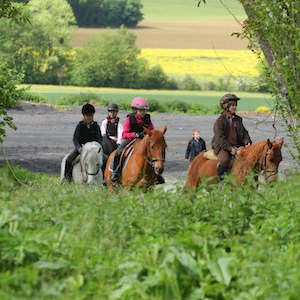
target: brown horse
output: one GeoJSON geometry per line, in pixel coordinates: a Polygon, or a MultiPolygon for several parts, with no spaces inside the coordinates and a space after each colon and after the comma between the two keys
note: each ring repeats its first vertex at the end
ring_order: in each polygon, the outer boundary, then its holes
{"type": "MultiPolygon", "coordinates": [[[[276,141],[271,142],[269,139],[261,141],[257,143],[242,149],[238,156],[236,155],[231,169],[228,173],[236,178],[236,184],[239,185],[245,183],[245,176],[254,173],[254,178],[258,180],[258,173],[263,172],[266,181],[269,182],[275,180],[279,164],[282,160],[281,150],[283,142],[283,138],[281,138],[277,144],[276,141]]],[[[202,152],[191,163],[188,173],[188,177],[185,184],[184,189],[197,188],[203,179],[207,179],[208,184],[217,183],[217,160],[211,160],[207,159],[203,156],[204,152],[202,152]]]]}
{"type": "MultiPolygon", "coordinates": [[[[146,135],[142,140],[138,139],[134,142],[133,151],[121,176],[121,185],[126,188],[131,188],[135,186],[147,189],[155,184],[155,180],[158,174],[161,175],[164,169],[165,154],[165,150],[167,146],[164,137],[164,135],[167,129],[167,126],[163,126],[162,130],[153,130],[151,131],[145,128],[146,135]]],[[[107,186],[119,187],[119,184],[111,184],[110,179],[111,172],[109,168],[110,163],[114,156],[115,151],[109,156],[104,175],[107,186]]]]}

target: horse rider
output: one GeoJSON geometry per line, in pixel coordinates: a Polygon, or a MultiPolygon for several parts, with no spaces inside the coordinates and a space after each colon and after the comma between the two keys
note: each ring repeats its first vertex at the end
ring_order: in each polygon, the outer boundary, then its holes
{"type": "Polygon", "coordinates": [[[82,151],[82,145],[88,142],[97,141],[101,146],[102,142],[102,137],[99,125],[93,120],[95,112],[94,106],[88,103],[82,106],[82,110],[83,120],[78,123],[75,129],[73,137],[73,141],[75,148],[68,156],[66,160],[65,173],[65,178],[70,182],[72,178],[72,163],[76,158],[82,151]]]}
{"type": "MultiPolygon", "coordinates": [[[[127,116],[124,126],[122,136],[122,142],[116,150],[113,162],[113,170],[110,179],[111,182],[115,182],[118,181],[120,175],[119,164],[120,157],[123,149],[133,140],[137,138],[141,139],[145,136],[144,127],[148,128],[150,130],[154,129],[151,119],[150,114],[145,113],[149,108],[148,102],[145,98],[141,97],[137,97],[132,100],[131,107],[133,112],[127,116]]],[[[156,181],[157,184],[164,183],[164,178],[160,175],[158,175],[156,181]]]]}
{"type": "Polygon", "coordinates": [[[238,147],[243,146],[248,146],[252,144],[252,142],[247,130],[245,128],[242,121],[242,118],[236,115],[237,104],[240,99],[236,95],[232,94],[226,94],[221,97],[220,101],[220,105],[222,109],[221,115],[218,118],[214,124],[213,130],[214,132],[214,136],[212,140],[212,147],[214,151],[218,158],[217,173],[219,183],[223,178],[224,173],[228,171],[229,165],[232,158],[236,153],[238,147]]]}
{"type": "Polygon", "coordinates": [[[119,106],[115,103],[110,103],[107,108],[108,114],[108,116],[102,121],[101,126],[101,132],[102,136],[106,136],[113,140],[119,145],[121,144],[122,140],[123,125],[120,121],[119,117],[117,117],[119,110],[119,106]]]}

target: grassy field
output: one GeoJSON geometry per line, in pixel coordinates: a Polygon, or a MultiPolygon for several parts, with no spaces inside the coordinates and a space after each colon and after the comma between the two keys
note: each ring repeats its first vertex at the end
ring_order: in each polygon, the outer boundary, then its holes
{"type": "MultiPolygon", "coordinates": [[[[91,88],[67,86],[55,86],[31,85],[30,92],[45,96],[50,104],[56,104],[60,98],[69,95],[83,93],[92,93],[99,95],[112,102],[129,101],[135,97],[139,96],[143,96],[149,99],[154,99],[160,101],[184,101],[190,103],[198,103],[210,107],[218,105],[220,97],[226,92],[186,91],[176,91],[154,90],[140,90],[124,89],[102,88],[91,88]]],[[[238,94],[242,99],[239,104],[239,110],[246,111],[254,111],[259,106],[266,106],[271,108],[273,106],[273,102],[269,94],[240,93],[238,94]]]]}
{"type": "Polygon", "coordinates": [[[0,169],[0,300],[24,300],[43,299],[72,300],[76,299],[89,300],[126,300],[133,299],[137,300],[230,299],[252,300],[273,299],[299,299],[300,260],[299,255],[300,207],[299,203],[300,183],[299,176],[292,176],[274,186],[262,186],[255,191],[247,184],[233,191],[227,185],[220,194],[218,187],[211,187],[209,193],[181,194],[179,186],[173,191],[165,192],[159,188],[151,193],[142,194],[138,191],[111,194],[95,187],[71,186],[60,186],[57,178],[28,172],[22,169],[15,169],[18,177],[29,186],[19,187],[5,168],[0,169]]]}
{"type": "MultiPolygon", "coordinates": [[[[142,2],[144,7],[143,10],[145,20],[154,19],[187,19],[220,18],[233,18],[230,14],[222,4],[220,0],[211,0],[207,1],[206,5],[201,5],[198,8],[197,5],[198,1],[194,0],[166,0],[162,1],[158,0],[143,0],[142,2]]],[[[228,9],[237,17],[245,17],[245,13],[243,8],[241,4],[236,0],[227,0],[223,1],[228,9]]]]}

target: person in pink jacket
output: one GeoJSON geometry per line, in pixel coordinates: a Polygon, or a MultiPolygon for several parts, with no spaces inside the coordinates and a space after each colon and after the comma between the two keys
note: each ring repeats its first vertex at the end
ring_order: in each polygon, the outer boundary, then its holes
{"type": "MultiPolygon", "coordinates": [[[[113,163],[113,171],[110,178],[111,181],[114,182],[118,181],[120,175],[119,168],[119,162],[122,151],[125,147],[127,145],[133,140],[137,138],[141,139],[145,136],[144,127],[148,128],[150,130],[154,129],[151,119],[150,114],[146,114],[146,110],[150,108],[146,99],[142,97],[137,97],[132,100],[131,107],[134,112],[127,116],[126,120],[124,124],[122,136],[122,143],[117,147],[113,163]]],[[[160,175],[157,179],[157,184],[164,183],[164,180],[160,175]]]]}

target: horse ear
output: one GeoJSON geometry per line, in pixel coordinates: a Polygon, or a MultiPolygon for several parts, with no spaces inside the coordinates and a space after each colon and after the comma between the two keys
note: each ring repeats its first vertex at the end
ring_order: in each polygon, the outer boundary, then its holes
{"type": "Polygon", "coordinates": [[[267,140],[267,145],[269,149],[272,149],[272,145],[273,146],[271,141],[268,139],[267,140]]]}
{"type": "Polygon", "coordinates": [[[167,125],[165,124],[162,129],[161,131],[163,134],[164,135],[167,130],[167,125]]]}
{"type": "Polygon", "coordinates": [[[148,128],[144,127],[144,129],[145,133],[149,135],[150,137],[152,134],[152,133],[148,128]]]}
{"type": "Polygon", "coordinates": [[[285,138],[281,137],[278,142],[278,144],[281,150],[284,140],[284,139],[285,138]]]}

